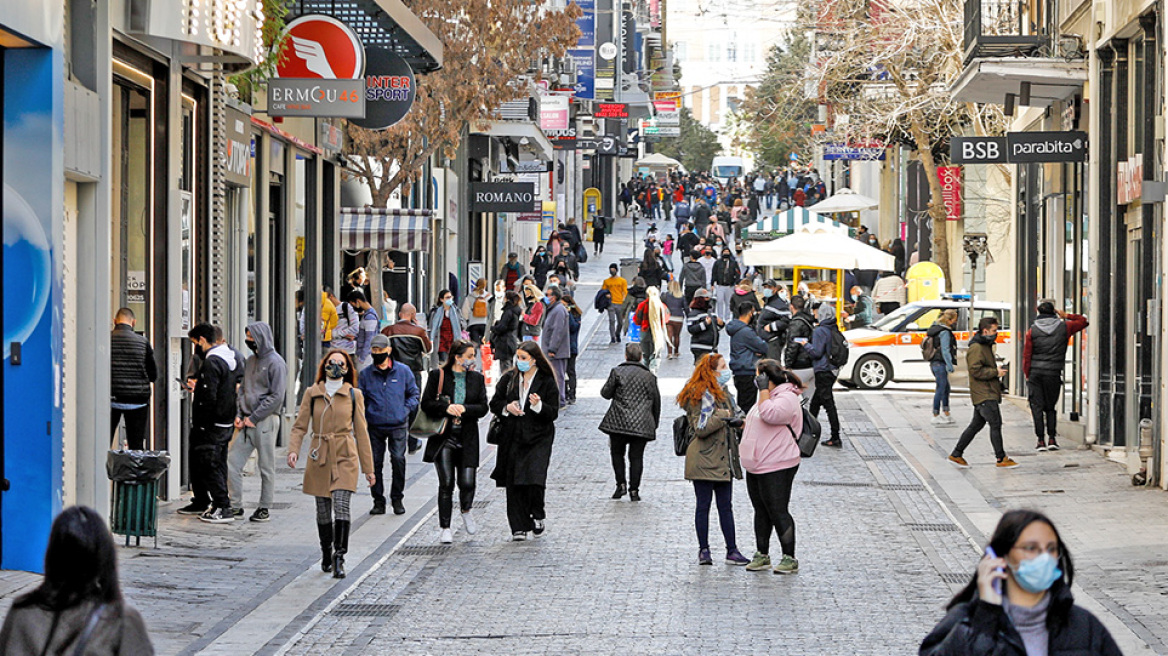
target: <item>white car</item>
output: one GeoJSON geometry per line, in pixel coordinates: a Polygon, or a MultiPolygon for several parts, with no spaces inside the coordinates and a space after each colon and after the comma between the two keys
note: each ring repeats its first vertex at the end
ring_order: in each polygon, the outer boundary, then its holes
{"type": "MultiPolygon", "coordinates": [[[[996,316],[999,321],[998,344],[1010,343],[1011,315],[1009,303],[975,301],[971,319],[969,302],[942,300],[916,302],[903,306],[878,320],[871,326],[849,330],[843,333],[849,342],[850,350],[849,361],[840,369],[839,382],[844,385],[868,389],[881,389],[890,382],[933,382],[934,378],[929,363],[923,359],[921,349],[927,331],[939,317],[942,310],[955,309],[959,313],[955,332],[959,347],[958,370],[964,373],[964,351],[971,336],[969,325],[975,327],[984,316],[996,316]]],[[[1002,360],[1003,353],[998,353],[998,359],[1002,360]]]]}

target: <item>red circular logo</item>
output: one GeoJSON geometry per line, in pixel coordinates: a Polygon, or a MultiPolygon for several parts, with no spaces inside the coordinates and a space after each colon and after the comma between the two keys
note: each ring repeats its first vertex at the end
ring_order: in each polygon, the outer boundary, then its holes
{"type": "Polygon", "coordinates": [[[364,76],[364,48],[358,36],[349,26],[330,16],[318,15],[306,15],[292,21],[286,28],[281,59],[277,67],[277,76],[283,78],[358,79],[364,76]]]}

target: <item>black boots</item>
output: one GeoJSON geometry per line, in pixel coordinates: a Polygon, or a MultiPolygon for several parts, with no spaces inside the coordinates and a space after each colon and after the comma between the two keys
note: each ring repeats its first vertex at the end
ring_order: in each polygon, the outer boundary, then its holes
{"type": "Polygon", "coordinates": [[[629,496],[631,501],[640,501],[641,499],[639,492],[639,490],[635,489],[629,489],[629,496]]]}
{"type": "Polygon", "coordinates": [[[626,495],[627,491],[627,485],[623,483],[618,483],[615,491],[612,496],[612,499],[620,499],[626,495]]]}
{"type": "Polygon", "coordinates": [[[333,528],[332,524],[318,524],[318,532],[322,556],[321,563],[321,570],[324,572],[331,572],[333,568],[333,528]]]}
{"type": "Polygon", "coordinates": [[[333,573],[333,578],[345,578],[346,574],[344,570],[344,556],[347,552],[351,521],[334,521],[334,536],[333,573]]]}

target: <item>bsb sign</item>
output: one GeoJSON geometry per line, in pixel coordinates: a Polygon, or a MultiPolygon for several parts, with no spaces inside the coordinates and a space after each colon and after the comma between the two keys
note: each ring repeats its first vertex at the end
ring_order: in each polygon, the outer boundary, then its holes
{"type": "Polygon", "coordinates": [[[475,212],[538,212],[535,188],[535,183],[497,182],[471,183],[471,190],[470,211],[475,212]]]}
{"type": "Polygon", "coordinates": [[[1005,137],[954,137],[951,141],[951,160],[956,164],[1028,163],[1079,162],[1087,161],[1088,141],[1085,131],[1049,131],[1045,132],[1011,132],[1005,137]]]}

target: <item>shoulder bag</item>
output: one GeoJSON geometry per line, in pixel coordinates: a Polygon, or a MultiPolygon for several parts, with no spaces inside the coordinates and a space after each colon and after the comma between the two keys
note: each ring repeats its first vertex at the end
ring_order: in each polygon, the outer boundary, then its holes
{"type": "MultiPolygon", "coordinates": [[[[439,418],[433,418],[423,410],[419,410],[410,428],[409,435],[417,439],[428,439],[443,435],[447,429],[448,416],[444,415],[439,418]]],[[[439,368],[439,379],[435,399],[441,399],[444,386],[444,368],[439,368]]]]}
{"type": "MultiPolygon", "coordinates": [[[[486,434],[486,443],[494,445],[499,445],[503,437],[503,417],[500,415],[493,415],[486,434]]],[[[512,376],[512,381],[517,383],[520,374],[516,373],[512,376]]]]}
{"type": "Polygon", "coordinates": [[[693,434],[690,428],[687,414],[682,414],[675,419],[673,423],[673,435],[675,456],[685,457],[688,448],[693,439],[693,434]]]}

